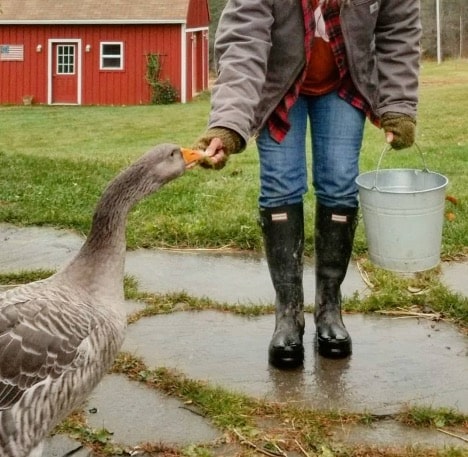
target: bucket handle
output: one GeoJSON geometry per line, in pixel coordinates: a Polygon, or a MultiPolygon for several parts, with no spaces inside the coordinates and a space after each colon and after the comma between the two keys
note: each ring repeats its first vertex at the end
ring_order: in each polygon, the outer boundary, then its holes
{"type": "MultiPolygon", "coordinates": [[[[381,163],[385,154],[390,150],[392,149],[391,145],[386,143],[382,150],[378,161],[376,172],[374,176],[374,183],[372,189],[380,190],[379,189],[377,185],[377,180],[378,174],[381,169],[381,163]]],[[[413,143],[416,148],[421,158],[421,159],[423,166],[422,172],[429,172],[422,150],[419,145],[418,143],[413,143]]]]}

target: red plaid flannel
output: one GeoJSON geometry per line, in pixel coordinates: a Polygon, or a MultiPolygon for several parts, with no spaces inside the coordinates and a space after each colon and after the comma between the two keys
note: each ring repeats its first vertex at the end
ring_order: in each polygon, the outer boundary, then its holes
{"type": "MultiPolygon", "coordinates": [[[[355,107],[365,112],[368,117],[374,122],[376,122],[369,105],[355,87],[350,76],[346,56],[345,46],[340,23],[340,8],[335,2],[331,2],[328,7],[323,7],[323,14],[330,43],[340,75],[341,83],[338,89],[338,95],[355,107]]],[[[278,105],[268,120],[267,124],[272,138],[279,142],[283,140],[291,126],[288,120],[288,114],[290,109],[298,98],[301,85],[306,75],[312,45],[312,41],[315,33],[314,2],[310,0],[302,0],[302,4],[305,28],[305,35],[306,63],[303,72],[278,105]]]]}

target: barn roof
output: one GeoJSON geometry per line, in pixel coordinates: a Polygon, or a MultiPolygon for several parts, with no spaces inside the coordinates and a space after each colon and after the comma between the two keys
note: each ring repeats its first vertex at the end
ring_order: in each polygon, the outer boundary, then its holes
{"type": "Polygon", "coordinates": [[[40,24],[61,23],[129,23],[186,22],[190,0],[64,0],[60,1],[54,0],[0,0],[0,23],[40,24]]]}

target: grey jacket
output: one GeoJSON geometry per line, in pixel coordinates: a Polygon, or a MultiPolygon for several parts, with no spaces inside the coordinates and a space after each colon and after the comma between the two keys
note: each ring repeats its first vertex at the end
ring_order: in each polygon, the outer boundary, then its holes
{"type": "MultiPolygon", "coordinates": [[[[219,22],[215,40],[215,59],[217,67],[217,79],[213,88],[209,127],[227,127],[239,133],[246,141],[260,129],[302,71],[305,63],[304,38],[304,25],[301,0],[228,0],[219,22]]],[[[369,103],[375,114],[379,116],[389,111],[406,114],[415,118],[418,100],[418,81],[421,33],[419,0],[349,0],[341,5],[341,22],[350,73],[354,84],[369,103]]]]}

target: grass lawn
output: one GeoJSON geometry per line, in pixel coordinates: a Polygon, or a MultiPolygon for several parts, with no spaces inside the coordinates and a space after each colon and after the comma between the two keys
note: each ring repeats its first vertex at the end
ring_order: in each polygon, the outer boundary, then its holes
{"type": "MultiPolygon", "coordinates": [[[[205,93],[198,101],[183,105],[102,107],[0,106],[0,221],[23,225],[47,225],[71,229],[87,234],[94,205],[107,182],[123,167],[155,144],[169,142],[189,146],[205,127],[209,109],[209,97],[205,93]]],[[[128,226],[128,244],[130,248],[163,246],[261,249],[261,236],[257,221],[258,164],[255,144],[250,144],[246,152],[232,158],[226,168],[218,172],[201,169],[192,171],[140,204],[130,216],[128,226]]],[[[418,142],[425,155],[429,169],[446,175],[450,181],[447,193],[456,197],[459,204],[447,203],[447,211],[456,215],[454,220],[445,222],[443,241],[443,256],[452,256],[465,252],[468,244],[468,187],[467,158],[468,136],[464,122],[468,106],[468,61],[453,61],[439,66],[434,63],[425,63],[422,71],[420,112],[418,122],[418,142]]],[[[368,124],[366,131],[361,160],[361,171],[374,170],[384,144],[382,132],[368,124]]],[[[390,153],[384,158],[383,167],[421,168],[420,156],[413,149],[390,153]]],[[[306,201],[306,253],[311,254],[313,249],[312,228],[314,199],[310,191],[306,201]]],[[[355,254],[365,254],[366,246],[361,223],[355,245],[355,254]]]]}

